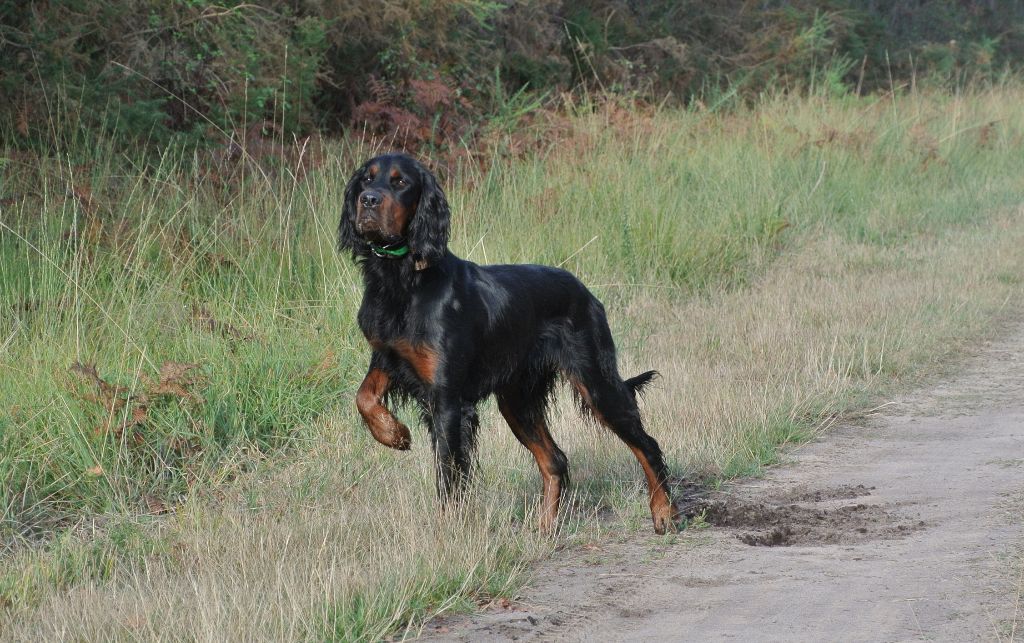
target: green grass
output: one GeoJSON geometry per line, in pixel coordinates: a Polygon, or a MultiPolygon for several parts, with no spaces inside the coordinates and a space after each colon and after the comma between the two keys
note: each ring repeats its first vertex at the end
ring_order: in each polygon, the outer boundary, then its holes
{"type": "MultiPolygon", "coordinates": [[[[415,431],[412,454],[396,454],[376,445],[357,420],[351,404],[369,354],[353,319],[362,293],[357,269],[334,251],[334,234],[347,175],[370,149],[330,144],[306,171],[286,165],[225,182],[167,154],[159,166],[143,171],[99,142],[89,150],[62,150],[45,162],[6,161],[1,196],[20,195],[0,218],[0,542],[0,616],[24,635],[49,633],[56,612],[81,638],[128,636],[177,638],[207,631],[283,638],[377,639],[434,613],[514,591],[527,563],[552,547],[532,529],[536,468],[486,405],[477,495],[458,516],[436,516],[425,434],[415,431]],[[269,607],[252,595],[256,589],[276,599],[269,607]]],[[[654,366],[666,376],[644,406],[651,430],[665,448],[674,474],[710,480],[754,473],[775,459],[779,445],[804,439],[873,396],[926,374],[1020,298],[1020,155],[1024,127],[1018,87],[1003,87],[964,95],[918,94],[891,99],[768,98],[755,109],[724,114],[669,111],[643,117],[610,106],[571,119],[571,133],[541,154],[481,170],[466,168],[448,181],[456,254],[480,262],[533,262],[564,266],[579,275],[607,303],[627,375],[654,366]]],[[[640,476],[626,449],[596,429],[579,423],[567,401],[552,410],[556,437],[571,456],[574,486],[562,524],[562,539],[588,538],[609,527],[649,529],[640,476]]]]}

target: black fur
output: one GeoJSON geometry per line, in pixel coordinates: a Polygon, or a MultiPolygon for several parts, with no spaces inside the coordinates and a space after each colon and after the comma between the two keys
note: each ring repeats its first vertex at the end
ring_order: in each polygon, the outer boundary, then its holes
{"type": "Polygon", "coordinates": [[[396,448],[408,448],[408,441],[390,439],[390,419],[381,420],[377,399],[410,398],[418,402],[431,435],[437,463],[439,493],[446,499],[457,493],[470,472],[478,424],[475,405],[493,393],[516,438],[536,456],[545,484],[544,527],[550,527],[569,467],[546,427],[545,410],[558,377],[570,380],[589,411],[634,450],[648,477],[655,528],[660,532],[670,525],[672,517],[666,517],[667,477],[660,446],[644,431],[635,396],[657,375],[653,370],[623,381],[616,366],[616,351],[602,304],[569,271],[538,265],[479,265],[458,258],[447,250],[450,214],[446,198],[434,176],[414,159],[398,154],[373,158],[356,171],[347,185],[339,235],[340,248],[350,251],[363,270],[365,290],[357,321],[373,349],[369,372],[360,393],[360,410],[377,439],[396,448]],[[373,244],[408,245],[409,253],[401,257],[375,255],[373,244]],[[369,207],[361,200],[382,198],[384,205],[369,207]],[[358,218],[365,232],[357,231],[358,218]]]}

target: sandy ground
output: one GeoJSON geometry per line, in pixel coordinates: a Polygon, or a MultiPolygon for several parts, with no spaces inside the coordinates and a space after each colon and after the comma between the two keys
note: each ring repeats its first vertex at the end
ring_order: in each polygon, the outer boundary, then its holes
{"type": "Polygon", "coordinates": [[[953,379],[894,400],[860,424],[838,427],[817,441],[789,452],[786,465],[773,469],[765,478],[739,483],[709,498],[709,528],[688,530],[671,546],[643,533],[617,543],[585,548],[557,556],[536,570],[534,583],[516,602],[503,602],[473,616],[434,620],[421,633],[434,640],[619,640],[893,641],[920,640],[963,641],[1024,639],[1024,604],[1019,606],[1024,542],[1024,325],[983,347],[953,379]]]}

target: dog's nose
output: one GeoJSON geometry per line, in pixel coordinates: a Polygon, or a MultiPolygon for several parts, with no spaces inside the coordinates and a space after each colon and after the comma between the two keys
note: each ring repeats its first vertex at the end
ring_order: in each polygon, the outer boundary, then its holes
{"type": "Polygon", "coordinates": [[[368,208],[377,208],[382,202],[382,195],[375,191],[369,190],[364,192],[360,195],[359,200],[360,204],[368,208]]]}

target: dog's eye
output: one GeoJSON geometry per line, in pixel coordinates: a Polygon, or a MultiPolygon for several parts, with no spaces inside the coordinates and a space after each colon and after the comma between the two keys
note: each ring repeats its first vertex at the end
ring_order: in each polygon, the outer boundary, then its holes
{"type": "Polygon", "coordinates": [[[363,177],[362,182],[365,183],[370,183],[372,180],[372,176],[368,175],[367,175],[363,177]]]}
{"type": "Polygon", "coordinates": [[[404,178],[400,177],[398,177],[392,180],[393,184],[399,187],[404,187],[409,184],[407,182],[404,178]]]}

